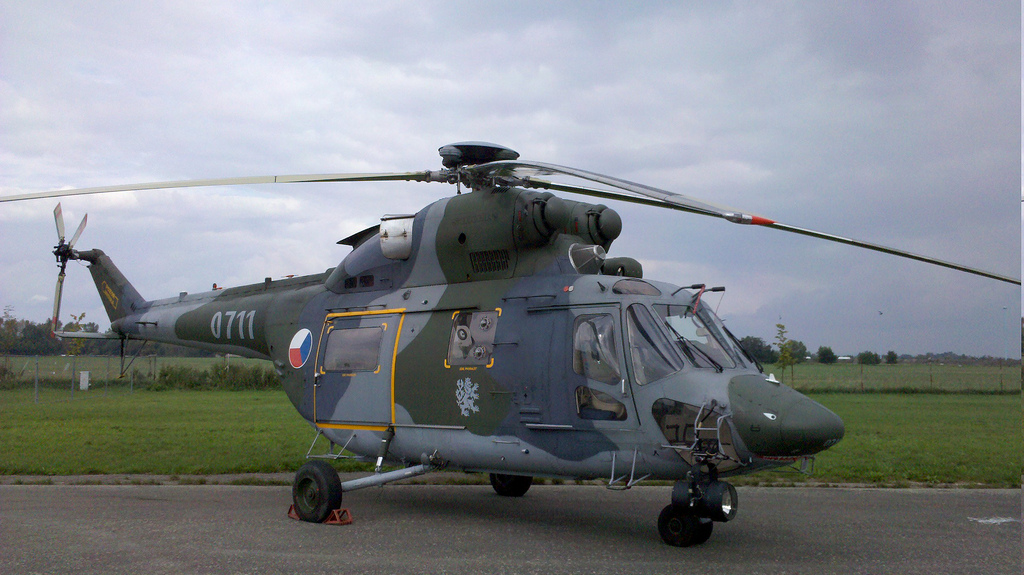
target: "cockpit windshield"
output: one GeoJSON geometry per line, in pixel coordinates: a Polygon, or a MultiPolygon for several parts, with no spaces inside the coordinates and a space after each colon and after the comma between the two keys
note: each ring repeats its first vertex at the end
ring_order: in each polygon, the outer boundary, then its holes
{"type": "Polygon", "coordinates": [[[666,331],[648,309],[640,304],[633,304],[627,310],[627,332],[630,357],[636,383],[642,385],[661,379],[682,369],[684,365],[681,355],[677,353],[677,349],[666,336],[666,331]]]}
{"type": "Polygon", "coordinates": [[[689,306],[656,304],[654,308],[676,340],[677,347],[697,367],[709,367],[720,369],[737,367],[732,355],[716,335],[716,328],[694,313],[689,306]]]}

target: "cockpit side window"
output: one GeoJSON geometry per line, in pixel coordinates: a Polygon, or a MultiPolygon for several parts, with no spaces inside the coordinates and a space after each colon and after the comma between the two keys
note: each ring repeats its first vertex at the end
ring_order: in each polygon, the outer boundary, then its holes
{"type": "Polygon", "coordinates": [[[682,369],[684,365],[682,358],[675,352],[658,323],[647,308],[639,304],[633,304],[627,310],[627,331],[629,343],[629,351],[636,383],[642,385],[661,379],[682,369]]]}
{"type": "Polygon", "coordinates": [[[573,341],[573,368],[576,373],[596,381],[617,386],[622,378],[618,359],[614,320],[611,315],[605,314],[580,315],[575,321],[573,341]]]}

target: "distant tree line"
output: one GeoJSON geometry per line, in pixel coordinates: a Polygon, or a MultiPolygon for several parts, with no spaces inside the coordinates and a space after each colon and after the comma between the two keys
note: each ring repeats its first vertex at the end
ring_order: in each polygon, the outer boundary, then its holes
{"type": "Polygon", "coordinates": [[[808,349],[803,342],[796,340],[786,340],[780,349],[776,349],[761,338],[750,336],[746,336],[740,340],[741,347],[756,360],[762,364],[774,364],[778,363],[783,352],[787,352],[793,363],[797,364],[816,358],[809,355],[808,349]]]}
{"type": "MultiPolygon", "coordinates": [[[[905,354],[901,355],[891,350],[882,355],[870,350],[849,356],[851,362],[866,365],[878,365],[884,363],[890,365],[901,363],[933,363],[967,365],[984,365],[997,366],[1005,362],[1006,358],[987,356],[969,356],[950,352],[913,355],[905,354]]],[[[839,362],[839,357],[830,346],[820,346],[815,354],[810,354],[805,344],[796,340],[786,340],[783,349],[787,348],[792,362],[798,364],[808,361],[814,361],[823,364],[833,364],[839,362]]],[[[781,352],[777,347],[765,342],[761,337],[747,336],[740,340],[741,347],[756,360],[760,363],[766,365],[779,363],[781,352]]]]}

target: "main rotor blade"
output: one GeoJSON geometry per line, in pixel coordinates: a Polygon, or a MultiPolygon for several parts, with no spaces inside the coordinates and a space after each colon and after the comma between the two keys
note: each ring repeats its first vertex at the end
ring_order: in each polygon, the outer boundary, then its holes
{"type": "MultiPolygon", "coordinates": [[[[155,182],[60,190],[0,196],[0,202],[8,202],[46,198],[117,192],[194,187],[203,187],[281,183],[345,182],[350,181],[441,181],[439,172],[422,171],[418,172],[346,174],[345,173],[242,177],[155,182]]],[[[58,225],[58,230],[62,229],[62,219],[58,225]]]]}
{"type": "Polygon", "coordinates": [[[536,175],[563,174],[607,185],[631,192],[645,198],[657,200],[659,205],[669,204],[681,208],[689,212],[712,216],[724,217],[726,213],[736,212],[730,208],[724,207],[676,193],[663,190],[642,184],[584,170],[552,164],[512,160],[491,162],[467,168],[468,171],[497,176],[506,175],[525,178],[529,181],[536,175]]]}
{"type": "Polygon", "coordinates": [[[943,260],[869,242],[863,241],[775,222],[762,224],[766,227],[854,246],[936,265],[1004,282],[1017,285],[1021,285],[1020,279],[991,272],[943,260]]]}
{"type": "Polygon", "coordinates": [[[83,232],[86,225],[87,219],[87,214],[85,214],[80,224],[68,244],[69,249],[74,247],[75,244],[83,232]]]}
{"type": "Polygon", "coordinates": [[[58,236],[58,243],[64,240],[65,234],[65,229],[64,222],[62,214],[62,208],[59,202],[58,203],[54,210],[54,215],[58,236]]]}
{"type": "Polygon", "coordinates": [[[883,245],[785,224],[767,218],[747,214],[656,188],[582,170],[549,164],[513,161],[501,161],[470,167],[470,171],[484,174],[522,178],[516,185],[562,191],[671,209],[725,219],[733,223],[757,225],[884,253],[952,269],[1016,285],[1021,285],[1020,279],[883,245]],[[533,174],[543,173],[568,175],[618,188],[638,195],[552,182],[535,178],[533,174]]]}

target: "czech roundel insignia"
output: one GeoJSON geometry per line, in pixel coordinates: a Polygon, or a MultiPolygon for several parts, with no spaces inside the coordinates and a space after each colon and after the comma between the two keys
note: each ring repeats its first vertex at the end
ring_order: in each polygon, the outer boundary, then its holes
{"type": "Polygon", "coordinates": [[[302,367],[306,362],[310,354],[312,346],[312,336],[310,330],[304,328],[296,332],[291,341],[289,348],[289,360],[292,367],[297,369],[302,367]]]}

